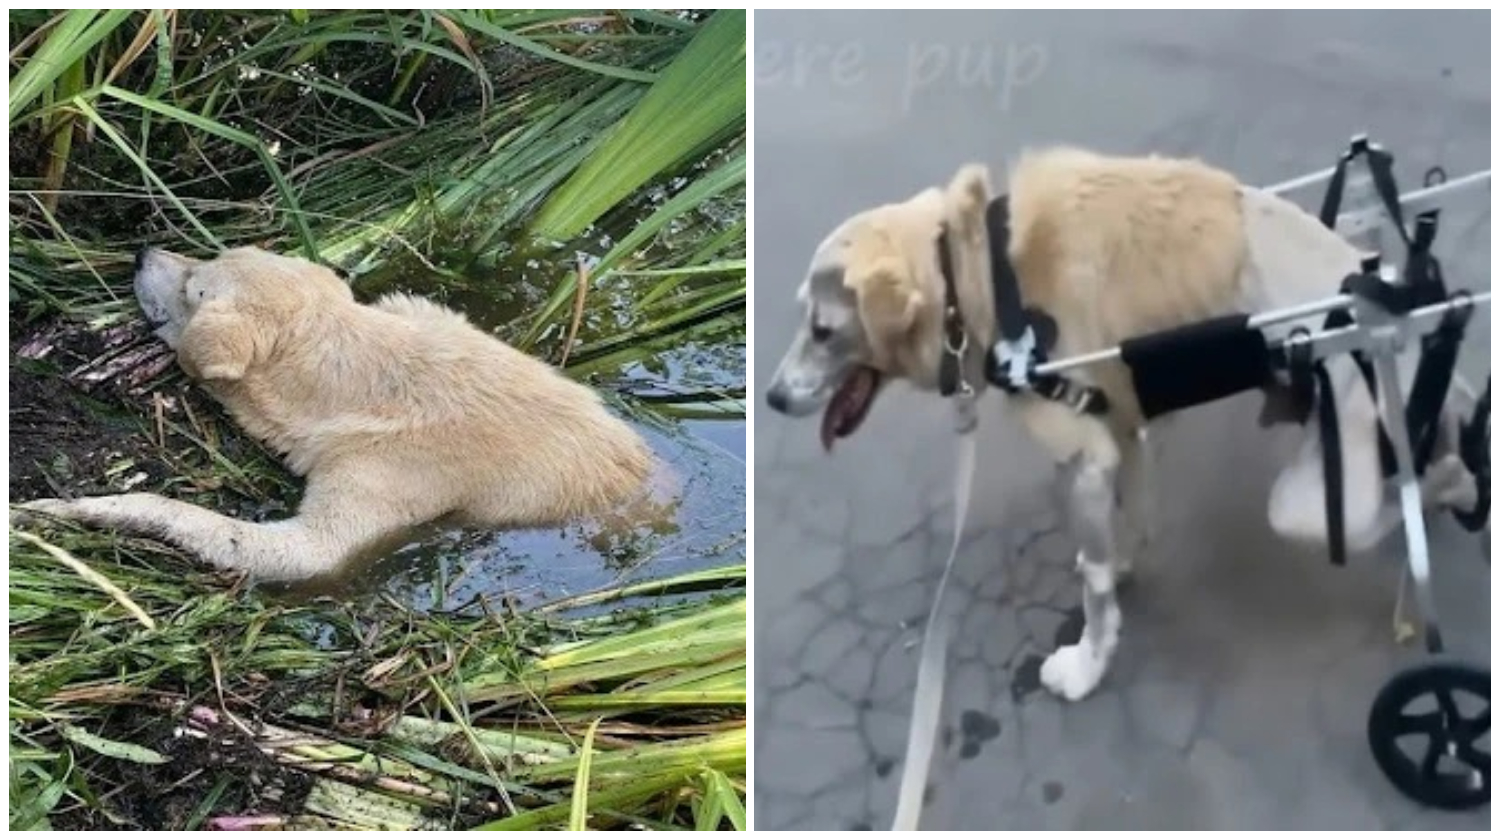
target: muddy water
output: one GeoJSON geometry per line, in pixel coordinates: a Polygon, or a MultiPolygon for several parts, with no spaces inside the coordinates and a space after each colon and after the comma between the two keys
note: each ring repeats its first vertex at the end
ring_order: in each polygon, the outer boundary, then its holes
{"type": "Polygon", "coordinates": [[[745,482],[743,460],[709,440],[708,433],[733,439],[736,422],[692,424],[707,427],[707,434],[697,429],[664,432],[653,424],[635,423],[653,449],[681,481],[662,506],[660,518],[623,536],[592,522],[558,528],[506,532],[432,527],[374,565],[372,572],[357,575],[367,583],[346,579],[340,584],[351,589],[369,589],[373,583],[402,602],[420,609],[461,609],[485,598],[495,606],[500,598],[521,607],[631,581],[657,578],[744,560],[745,482]]]}
{"type": "MultiPolygon", "coordinates": [[[[429,526],[411,535],[408,542],[372,561],[352,566],[337,578],[282,591],[293,600],[315,595],[358,597],[381,592],[419,610],[477,609],[480,600],[523,607],[600,588],[744,561],[745,509],[745,421],[735,401],[662,402],[685,395],[732,394],[743,390],[745,364],[742,332],[720,330],[698,340],[669,341],[623,361],[589,365],[578,378],[598,388],[617,413],[641,433],[664,466],[649,523],[626,530],[588,521],[560,528],[505,531],[429,526]]],[[[457,269],[444,265],[401,262],[353,282],[361,301],[396,291],[426,296],[463,312],[471,322],[516,345],[573,261],[506,255],[494,261],[474,260],[457,269]]],[[[590,294],[578,336],[582,347],[629,328],[636,318],[630,282],[603,283],[590,294]]],[[[556,363],[560,344],[552,327],[527,351],[556,363]]]]}

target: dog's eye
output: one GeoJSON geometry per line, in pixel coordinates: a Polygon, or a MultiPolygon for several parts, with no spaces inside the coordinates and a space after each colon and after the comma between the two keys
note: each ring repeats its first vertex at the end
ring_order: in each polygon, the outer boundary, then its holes
{"type": "Polygon", "coordinates": [[[814,323],[811,330],[811,336],[814,341],[819,343],[826,342],[832,335],[832,329],[826,325],[814,323]]]}

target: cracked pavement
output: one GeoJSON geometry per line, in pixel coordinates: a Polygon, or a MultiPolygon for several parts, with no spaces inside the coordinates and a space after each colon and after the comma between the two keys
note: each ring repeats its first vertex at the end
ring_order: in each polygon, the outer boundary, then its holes
{"type": "MultiPolygon", "coordinates": [[[[982,402],[979,473],[951,596],[956,623],[938,748],[922,821],[925,829],[1470,829],[1489,826],[1489,807],[1454,814],[1416,807],[1386,782],[1365,744],[1366,714],[1377,690],[1402,667],[1425,659],[1418,647],[1396,645],[1390,625],[1404,549],[1400,534],[1343,568],[1275,539],[1264,519],[1268,487],[1295,431],[1258,429],[1259,397],[1245,396],[1175,416],[1156,436],[1156,541],[1122,592],[1121,649],[1098,692],[1070,705],[1038,688],[1039,660],[1082,629],[1073,542],[1062,529],[1049,464],[991,393],[982,402]]],[[[1119,152],[1192,154],[1228,168],[1252,183],[1272,183],[1329,165],[1352,133],[1363,130],[1395,152],[1400,183],[1411,190],[1434,163],[1456,176],[1489,166],[1489,13],[756,12],[755,383],[761,395],[799,316],[793,294],[816,244],[846,214],[945,181],[963,161],[988,160],[1002,184],[1004,161],[1024,143],[1067,141],[1119,152]]],[[[755,421],[754,820],[759,829],[887,828],[893,816],[923,623],[951,536],[953,443],[948,405],[900,386],[887,389],[859,433],[823,454],[814,420],[790,421],[758,406],[755,421]]],[[[1439,608],[1451,654],[1488,666],[1490,589],[1487,542],[1443,518],[1430,524],[1439,608]]],[[[1446,204],[1437,249],[1451,286],[1489,288],[1489,196],[1482,191],[1446,204]]],[[[1460,370],[1476,384],[1489,372],[1488,311],[1476,316],[1460,370]]]]}

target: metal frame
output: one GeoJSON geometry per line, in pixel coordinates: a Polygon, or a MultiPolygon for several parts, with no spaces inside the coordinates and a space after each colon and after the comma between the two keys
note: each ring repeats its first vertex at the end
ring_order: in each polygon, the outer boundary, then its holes
{"type": "MultiPolygon", "coordinates": [[[[1425,306],[1403,314],[1391,314],[1372,301],[1347,294],[1258,314],[1248,320],[1253,329],[1294,321],[1342,309],[1354,311],[1353,326],[1300,332],[1269,343],[1274,350],[1305,346],[1313,361],[1357,350],[1371,358],[1375,367],[1380,409],[1396,459],[1398,489],[1408,551],[1407,564],[1424,624],[1424,642],[1429,653],[1443,652],[1442,638],[1432,592],[1429,550],[1424,515],[1405,416],[1405,405],[1396,360],[1413,342],[1436,330],[1450,310],[1490,304],[1491,291],[1459,294],[1444,302],[1425,306]]],[[[1345,210],[1336,220],[1335,231],[1377,255],[1383,233],[1395,226],[1375,191],[1367,166],[1349,169],[1345,187],[1345,210]]],[[[1490,170],[1485,170],[1400,195],[1401,208],[1411,216],[1437,207],[1439,198],[1490,184],[1490,170]]],[[[1119,346],[1038,364],[1034,370],[1037,375],[1056,374],[1121,357],[1119,346]]],[[[1268,187],[1267,191],[1279,195],[1329,183],[1335,171],[1332,167],[1268,187]]],[[[1380,276],[1390,282],[1396,277],[1392,265],[1380,264],[1380,276]]],[[[1368,141],[1358,134],[1350,145],[1368,141]]]]}

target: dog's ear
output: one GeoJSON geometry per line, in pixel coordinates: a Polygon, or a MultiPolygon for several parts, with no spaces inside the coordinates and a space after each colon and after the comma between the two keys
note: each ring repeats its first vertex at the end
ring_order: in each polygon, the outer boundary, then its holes
{"type": "Polygon", "coordinates": [[[234,381],[243,378],[250,366],[261,360],[266,350],[266,341],[251,318],[231,307],[227,301],[217,300],[205,304],[192,316],[183,332],[178,348],[179,363],[189,375],[201,380],[234,381]]]}
{"type": "Polygon", "coordinates": [[[881,257],[866,265],[852,266],[845,272],[845,284],[856,293],[859,314],[869,338],[876,348],[887,345],[901,338],[911,329],[926,302],[925,297],[909,277],[906,266],[892,256],[881,257]]]}

